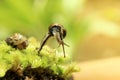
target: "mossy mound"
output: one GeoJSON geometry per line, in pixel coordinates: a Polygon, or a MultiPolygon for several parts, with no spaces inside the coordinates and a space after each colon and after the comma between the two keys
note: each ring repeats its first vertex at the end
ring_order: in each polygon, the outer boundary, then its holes
{"type": "Polygon", "coordinates": [[[71,59],[68,54],[66,58],[63,58],[65,57],[58,55],[62,53],[59,53],[55,50],[51,49],[47,46],[43,47],[43,50],[41,52],[41,56],[38,56],[37,49],[39,47],[39,43],[33,38],[31,38],[27,41],[29,41],[29,45],[26,49],[22,50],[18,50],[13,48],[5,43],[5,41],[0,41],[0,80],[65,80],[69,78],[73,72],[79,71],[78,70],[78,68],[76,68],[74,63],[71,62],[71,59]]]}

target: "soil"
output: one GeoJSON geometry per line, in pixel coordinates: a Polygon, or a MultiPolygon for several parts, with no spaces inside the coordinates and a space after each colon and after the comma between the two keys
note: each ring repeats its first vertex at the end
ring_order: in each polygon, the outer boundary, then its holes
{"type": "MultiPolygon", "coordinates": [[[[42,68],[40,67],[36,68],[32,68],[29,66],[27,67],[25,67],[27,68],[23,70],[19,69],[15,70],[11,69],[7,71],[5,76],[1,78],[0,79],[1,80],[66,80],[60,75],[54,74],[54,72],[48,68],[42,68]]],[[[73,80],[72,77],[67,80],[73,80]]]]}

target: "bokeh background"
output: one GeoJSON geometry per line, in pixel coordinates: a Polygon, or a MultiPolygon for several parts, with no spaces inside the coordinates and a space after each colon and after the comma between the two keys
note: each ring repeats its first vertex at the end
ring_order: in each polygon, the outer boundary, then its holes
{"type": "MultiPolygon", "coordinates": [[[[65,39],[64,40],[66,43],[70,45],[70,47],[65,47],[66,49],[66,54],[71,54],[72,57],[73,55],[73,60],[80,62],[82,61],[93,60],[104,58],[112,57],[116,56],[120,56],[120,22],[120,1],[118,0],[52,0],[4,0],[0,0],[0,40],[4,40],[7,37],[16,32],[22,33],[23,34],[28,37],[34,36],[39,42],[43,38],[47,31],[48,27],[51,23],[58,23],[64,25],[64,26],[67,30],[67,35],[65,39]]],[[[54,42],[56,44],[54,39],[50,39],[47,44],[51,46],[54,42]]]]}

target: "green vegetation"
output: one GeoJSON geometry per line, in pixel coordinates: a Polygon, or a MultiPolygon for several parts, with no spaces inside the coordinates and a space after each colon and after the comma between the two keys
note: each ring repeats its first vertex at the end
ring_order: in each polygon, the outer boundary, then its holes
{"type": "Polygon", "coordinates": [[[76,49],[76,46],[82,38],[86,31],[88,26],[88,20],[84,17],[86,16],[81,16],[81,12],[83,8],[85,0],[56,0],[52,1],[48,0],[1,0],[0,3],[0,34],[3,34],[0,36],[0,40],[3,40],[11,34],[16,32],[24,34],[28,37],[33,36],[38,40],[41,41],[43,37],[47,32],[48,26],[52,23],[58,23],[64,26],[64,27],[67,31],[67,35],[64,41],[71,46],[69,48],[65,47],[66,57],[67,58],[64,58],[63,53],[58,52],[61,50],[55,50],[50,48],[55,47],[50,44],[50,42],[55,43],[53,39],[48,41],[48,45],[52,46],[51,47],[45,46],[41,52],[42,57],[38,56],[36,48],[40,47],[39,46],[38,42],[34,39],[29,39],[29,45],[26,49],[22,50],[17,50],[7,45],[6,45],[5,41],[0,41],[0,77],[4,76],[6,72],[10,69],[15,65],[19,64],[24,69],[29,65],[31,65],[31,67],[36,68],[40,66],[43,67],[50,67],[56,74],[60,74],[65,77],[69,75],[73,72],[75,68],[74,63],[72,63],[72,59],[74,55],[75,57],[74,49],[76,49]]]}
{"type": "MultiPolygon", "coordinates": [[[[58,23],[64,26],[64,27],[67,31],[67,35],[65,39],[70,46],[70,48],[66,51],[70,51],[68,52],[73,55],[73,52],[75,48],[76,50],[76,45],[82,40],[89,24],[89,19],[88,21],[84,15],[83,17],[83,13],[81,13],[84,8],[84,6],[85,0],[53,0],[55,1],[47,0],[1,0],[0,3],[0,34],[3,34],[0,36],[0,40],[2,40],[6,38],[10,34],[17,32],[19,32],[26,35],[27,37],[33,36],[37,38],[37,40],[41,40],[46,33],[49,25],[52,23],[58,23]]],[[[49,41],[48,42],[49,44],[49,41]]]]}
{"type": "Polygon", "coordinates": [[[5,41],[0,41],[0,77],[4,77],[7,71],[11,69],[12,68],[18,68],[14,66],[20,66],[22,70],[23,70],[30,65],[31,65],[32,68],[36,68],[39,67],[43,68],[47,68],[51,69],[54,73],[55,74],[59,75],[65,78],[66,78],[70,77],[72,73],[77,71],[79,70],[71,60],[71,58],[68,54],[65,59],[64,57],[58,54],[63,54],[56,51],[58,50],[51,49],[47,46],[44,46],[42,51],[41,52],[41,56],[38,56],[37,53],[37,49],[39,46],[39,45],[36,39],[34,38],[29,38],[29,45],[26,49],[22,50],[17,50],[6,44],[5,41]]]}

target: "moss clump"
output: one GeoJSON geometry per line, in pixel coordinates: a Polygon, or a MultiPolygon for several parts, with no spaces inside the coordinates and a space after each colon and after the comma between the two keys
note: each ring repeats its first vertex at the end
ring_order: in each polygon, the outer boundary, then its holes
{"type": "Polygon", "coordinates": [[[57,52],[56,54],[56,50],[51,49],[47,46],[45,46],[41,52],[41,56],[38,56],[37,49],[38,46],[39,48],[39,43],[37,42],[35,38],[31,38],[27,41],[29,41],[29,45],[26,49],[22,50],[18,50],[13,48],[5,43],[5,41],[0,41],[0,80],[48,80],[52,79],[63,80],[69,79],[67,78],[70,77],[72,73],[78,71],[78,70],[75,66],[70,60],[70,58],[68,55],[65,59],[63,56],[59,56],[57,52]]]}

